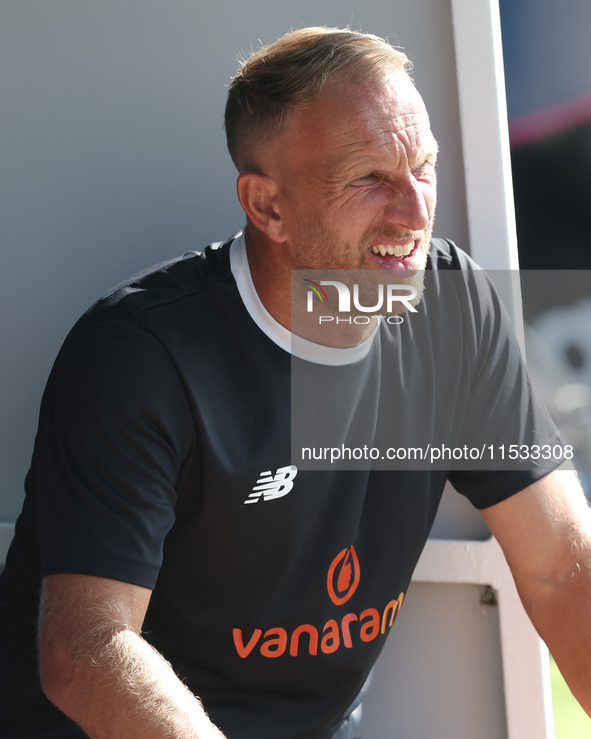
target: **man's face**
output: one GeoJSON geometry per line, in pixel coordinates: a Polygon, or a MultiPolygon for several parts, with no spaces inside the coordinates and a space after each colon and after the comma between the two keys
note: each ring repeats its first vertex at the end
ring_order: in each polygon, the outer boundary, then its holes
{"type": "Polygon", "coordinates": [[[392,72],[377,83],[362,85],[348,81],[343,75],[334,75],[314,102],[289,114],[284,132],[278,137],[272,175],[279,185],[279,198],[287,237],[283,247],[292,269],[331,270],[388,270],[401,281],[424,269],[432,231],[436,198],[435,160],[437,149],[423,101],[405,72],[392,72]]]}

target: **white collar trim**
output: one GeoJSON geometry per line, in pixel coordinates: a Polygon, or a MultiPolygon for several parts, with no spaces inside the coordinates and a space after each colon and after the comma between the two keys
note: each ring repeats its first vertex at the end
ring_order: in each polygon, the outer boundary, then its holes
{"type": "Polygon", "coordinates": [[[338,366],[350,364],[363,358],[368,354],[377,332],[377,327],[367,339],[359,345],[348,348],[336,348],[315,343],[293,334],[272,317],[260,299],[253,282],[247,256],[244,234],[242,230],[237,234],[230,248],[230,267],[238,288],[239,293],[249,314],[258,327],[280,348],[298,358],[318,364],[338,366]]]}

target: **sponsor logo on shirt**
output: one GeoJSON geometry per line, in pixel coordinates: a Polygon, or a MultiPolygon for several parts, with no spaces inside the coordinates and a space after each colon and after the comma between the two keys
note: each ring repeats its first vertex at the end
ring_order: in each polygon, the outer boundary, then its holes
{"type": "Polygon", "coordinates": [[[327,579],[327,587],[329,596],[335,605],[342,605],[351,598],[358,586],[360,579],[360,570],[358,558],[353,546],[344,549],[336,556],[329,567],[327,579]]]}
{"type": "Polygon", "coordinates": [[[261,500],[265,501],[272,500],[285,496],[293,489],[293,483],[298,471],[296,465],[291,465],[282,468],[278,468],[274,476],[271,471],[263,471],[249,496],[244,502],[246,504],[255,503],[261,500]]]}
{"type": "MultiPolygon", "coordinates": [[[[358,642],[370,642],[391,628],[404,600],[403,592],[380,608],[366,608],[359,613],[350,612],[343,615],[337,614],[321,626],[303,624],[290,631],[280,626],[267,629],[255,628],[251,633],[238,628],[233,628],[233,640],[238,655],[244,660],[254,653],[266,658],[277,658],[287,655],[295,658],[304,653],[314,656],[320,653],[331,654],[342,648],[350,649],[358,642]]],[[[356,551],[352,545],[340,551],[332,561],[329,567],[327,577],[327,589],[330,599],[335,606],[342,606],[355,594],[361,578],[361,569],[356,551]]]]}

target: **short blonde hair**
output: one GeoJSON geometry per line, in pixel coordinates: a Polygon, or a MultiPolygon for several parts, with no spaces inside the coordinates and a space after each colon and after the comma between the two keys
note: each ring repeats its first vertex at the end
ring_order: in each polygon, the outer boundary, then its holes
{"type": "Polygon", "coordinates": [[[286,113],[290,108],[310,102],[319,95],[329,75],[338,71],[346,71],[352,80],[371,81],[388,71],[403,70],[410,71],[411,63],[405,54],[377,36],[343,29],[320,27],[311,27],[290,32],[272,44],[259,49],[243,62],[229,89],[225,112],[225,127],[229,152],[236,166],[241,170],[243,150],[249,143],[268,140],[279,132],[286,113]]]}

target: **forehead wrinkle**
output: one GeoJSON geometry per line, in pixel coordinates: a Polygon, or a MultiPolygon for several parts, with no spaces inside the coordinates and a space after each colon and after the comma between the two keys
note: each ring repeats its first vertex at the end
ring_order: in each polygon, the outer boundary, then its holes
{"type": "Polygon", "coordinates": [[[400,168],[402,162],[410,168],[436,154],[436,143],[431,133],[428,114],[421,99],[411,82],[403,80],[402,86],[376,85],[370,89],[350,84],[345,80],[328,86],[311,105],[297,108],[290,112],[287,122],[294,146],[286,146],[287,140],[282,141],[277,153],[279,162],[290,163],[294,172],[301,167],[325,182],[338,179],[339,171],[345,173],[357,166],[385,169],[400,168]]]}
{"type": "Polygon", "coordinates": [[[350,128],[340,131],[335,132],[333,128],[332,135],[338,138],[347,138],[351,136],[359,136],[359,131],[361,127],[365,128],[367,132],[363,131],[364,137],[359,139],[358,143],[364,143],[369,144],[376,138],[386,135],[392,135],[396,136],[398,133],[413,127],[429,128],[429,122],[427,114],[420,117],[425,119],[422,122],[417,120],[418,116],[416,112],[411,112],[395,115],[386,115],[376,120],[370,113],[366,116],[360,116],[352,121],[350,128]],[[399,121],[401,125],[394,125],[399,121]]]}
{"type": "Polygon", "coordinates": [[[384,165],[393,162],[384,162],[384,152],[387,157],[395,159],[397,168],[403,160],[409,168],[414,162],[423,161],[431,156],[435,157],[437,152],[437,145],[430,131],[428,118],[418,126],[414,115],[410,114],[404,118],[410,118],[404,126],[388,130],[384,128],[366,137],[354,140],[349,140],[348,133],[359,134],[354,128],[351,132],[344,131],[334,137],[343,139],[343,143],[336,143],[335,150],[334,165],[344,173],[361,165],[371,165],[379,169],[384,165]],[[424,132],[428,131],[428,140],[423,143],[419,141],[424,132]],[[409,153],[411,157],[409,162],[409,153]]]}

